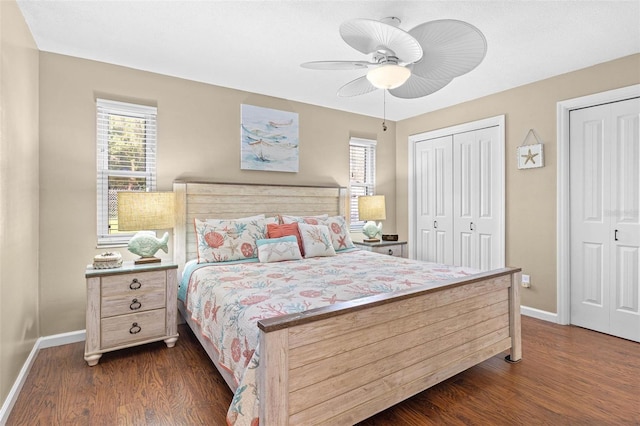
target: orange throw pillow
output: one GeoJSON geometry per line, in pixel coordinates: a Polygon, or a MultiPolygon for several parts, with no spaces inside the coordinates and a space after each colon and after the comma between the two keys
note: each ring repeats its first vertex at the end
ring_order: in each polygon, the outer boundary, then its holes
{"type": "Polygon", "coordinates": [[[280,225],[279,224],[267,224],[267,238],[278,238],[292,235],[296,237],[299,247],[301,253],[304,258],[304,251],[301,237],[299,232],[299,228],[297,223],[285,224],[280,225]]]}

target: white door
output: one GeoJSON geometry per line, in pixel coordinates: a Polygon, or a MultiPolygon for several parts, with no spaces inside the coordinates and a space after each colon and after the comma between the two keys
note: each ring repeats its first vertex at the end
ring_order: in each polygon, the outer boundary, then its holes
{"type": "Polygon", "coordinates": [[[502,177],[500,172],[503,159],[498,126],[453,135],[453,153],[454,163],[453,168],[454,264],[485,270],[495,269],[504,266],[501,225],[502,201],[502,177]]]}
{"type": "Polygon", "coordinates": [[[410,167],[412,171],[410,189],[413,197],[410,201],[411,256],[420,260],[477,268],[487,270],[503,267],[505,262],[504,245],[504,116],[435,131],[436,136],[428,137],[432,132],[414,136],[410,141],[410,167]]]}
{"type": "Polygon", "coordinates": [[[416,259],[447,264],[453,264],[453,232],[452,203],[452,135],[433,139],[416,142],[414,155],[415,163],[414,169],[417,177],[415,184],[416,194],[416,259]]]}
{"type": "Polygon", "coordinates": [[[640,342],[640,145],[640,98],[571,111],[570,118],[571,266],[571,323],[584,327],[640,342]]]}

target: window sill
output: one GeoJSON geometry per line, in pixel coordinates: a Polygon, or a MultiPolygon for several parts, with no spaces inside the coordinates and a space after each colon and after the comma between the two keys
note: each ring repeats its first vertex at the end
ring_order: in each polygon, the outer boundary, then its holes
{"type": "Polygon", "coordinates": [[[96,246],[97,249],[119,248],[125,248],[129,245],[128,244],[127,242],[107,242],[103,243],[98,243],[96,246]]]}

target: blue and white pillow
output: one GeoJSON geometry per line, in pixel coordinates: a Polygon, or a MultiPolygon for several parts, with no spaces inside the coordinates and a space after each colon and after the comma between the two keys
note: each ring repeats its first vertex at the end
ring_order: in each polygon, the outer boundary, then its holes
{"type": "Polygon", "coordinates": [[[296,236],[285,236],[285,237],[266,239],[260,239],[256,241],[259,261],[263,263],[277,262],[291,260],[298,260],[302,259],[296,236]]]}

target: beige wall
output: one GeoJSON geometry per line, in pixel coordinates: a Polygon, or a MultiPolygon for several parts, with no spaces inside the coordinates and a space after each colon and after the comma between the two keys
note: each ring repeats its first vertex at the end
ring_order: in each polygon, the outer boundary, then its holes
{"type": "Polygon", "coordinates": [[[40,297],[41,335],[47,335],[85,328],[85,267],[100,250],[96,250],[96,180],[95,97],[154,105],[158,106],[158,189],[171,191],[173,179],[192,178],[224,182],[327,185],[349,186],[349,136],[378,139],[377,160],[378,191],[388,197],[388,207],[385,231],[395,231],[395,125],[391,122],[387,132],[382,132],[381,120],[319,107],[96,62],[47,53],[40,53],[40,145],[41,202],[40,231],[40,297]],[[297,112],[300,126],[300,173],[240,171],[240,107],[243,103],[297,112]]]}
{"type": "Polygon", "coordinates": [[[640,83],[640,55],[637,54],[513,89],[399,122],[396,127],[396,168],[397,172],[396,207],[397,229],[402,238],[408,237],[408,139],[410,135],[503,114],[506,119],[506,265],[522,267],[524,273],[531,275],[532,287],[522,291],[522,305],[556,313],[556,182],[557,178],[556,145],[556,105],[558,101],[574,98],[640,83]],[[516,150],[532,127],[544,142],[545,167],[537,169],[517,170],[516,150]]]}
{"type": "Polygon", "coordinates": [[[38,116],[38,52],[22,15],[14,1],[0,1],[0,401],[4,401],[36,340],[40,336],[38,328],[38,116]]]}

